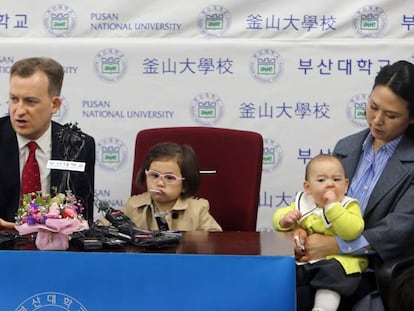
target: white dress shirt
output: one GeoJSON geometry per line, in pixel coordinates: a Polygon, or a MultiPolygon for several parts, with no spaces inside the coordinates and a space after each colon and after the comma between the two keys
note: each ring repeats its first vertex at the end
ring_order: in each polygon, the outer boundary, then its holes
{"type": "MultiPolygon", "coordinates": [[[[41,181],[42,191],[43,194],[48,194],[50,189],[50,174],[51,170],[47,168],[47,163],[51,158],[52,151],[51,136],[51,126],[49,126],[48,130],[38,139],[34,141],[37,143],[38,147],[36,151],[36,158],[39,165],[41,181]]],[[[19,149],[20,178],[21,179],[23,168],[27,160],[29,154],[29,150],[26,144],[33,140],[30,140],[17,134],[17,138],[19,149]]]]}

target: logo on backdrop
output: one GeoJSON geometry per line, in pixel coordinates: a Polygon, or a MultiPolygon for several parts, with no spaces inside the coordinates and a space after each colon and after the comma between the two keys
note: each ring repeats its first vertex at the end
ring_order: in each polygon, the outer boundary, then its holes
{"type": "Polygon", "coordinates": [[[76,26],[76,16],[74,11],[69,7],[63,4],[59,4],[48,8],[48,10],[44,13],[43,20],[44,26],[49,33],[53,36],[58,37],[69,37],[76,26]]]}
{"type": "Polygon", "coordinates": [[[125,55],[119,50],[112,48],[108,48],[98,52],[94,59],[94,65],[95,71],[99,78],[107,82],[116,82],[120,80],[125,74],[127,70],[128,65],[128,61],[125,55]]]}
{"type": "Polygon", "coordinates": [[[251,57],[249,67],[250,65],[250,72],[256,80],[264,82],[272,82],[276,80],[280,76],[283,71],[283,67],[284,63],[282,57],[275,51],[271,49],[264,49],[258,51],[251,57]]]}
{"type": "Polygon", "coordinates": [[[363,128],[367,127],[367,123],[365,117],[366,108],[369,97],[369,94],[365,93],[364,93],[353,96],[349,102],[346,107],[346,113],[347,117],[351,122],[352,123],[358,127],[363,128]]]}
{"type": "Polygon", "coordinates": [[[199,15],[198,20],[198,26],[200,31],[207,37],[220,37],[227,31],[231,24],[231,15],[229,11],[225,8],[221,6],[217,5],[211,5],[203,10],[199,15]]]}
{"type": "Polygon", "coordinates": [[[200,124],[210,126],[216,124],[221,118],[223,114],[224,110],[224,106],[222,101],[218,95],[212,93],[207,92],[196,95],[191,103],[191,113],[193,120],[200,124]]]}
{"type": "Polygon", "coordinates": [[[11,67],[15,61],[15,56],[13,55],[9,55],[5,54],[0,56],[0,75],[7,74],[5,75],[9,76],[11,68],[11,67]]]}
{"type": "Polygon", "coordinates": [[[365,38],[371,38],[382,37],[383,34],[387,25],[387,17],[383,9],[377,6],[372,5],[368,5],[361,8],[355,13],[352,20],[352,24],[354,29],[359,36],[365,38]]]}
{"type": "Polygon", "coordinates": [[[282,163],[283,159],[283,152],[281,146],[275,141],[271,139],[264,139],[263,161],[263,168],[262,166],[263,171],[268,173],[272,172],[282,163]]]}
{"type": "Polygon", "coordinates": [[[44,292],[32,296],[28,298],[19,305],[14,311],[26,310],[24,311],[41,310],[48,310],[63,309],[69,311],[79,311],[77,310],[88,311],[79,301],[72,297],[68,295],[63,293],[53,292],[44,292]]]}
{"type": "Polygon", "coordinates": [[[115,208],[121,208],[125,206],[125,203],[123,199],[119,198],[115,198],[111,196],[111,190],[108,188],[95,188],[95,190],[94,195],[101,200],[107,201],[109,204],[111,206],[115,208]]]}
{"type": "Polygon", "coordinates": [[[97,145],[96,152],[96,159],[99,165],[103,170],[108,171],[116,171],[120,169],[126,162],[128,154],[128,150],[123,142],[117,138],[112,137],[102,139],[97,145]]]}
{"type": "Polygon", "coordinates": [[[53,120],[60,123],[65,123],[64,121],[69,109],[69,105],[65,97],[62,96],[61,99],[62,99],[62,103],[60,109],[54,114],[53,115],[53,120]]]}

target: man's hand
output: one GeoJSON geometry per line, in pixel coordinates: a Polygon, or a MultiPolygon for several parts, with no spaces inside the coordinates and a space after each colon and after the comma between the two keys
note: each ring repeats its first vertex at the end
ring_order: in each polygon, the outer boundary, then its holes
{"type": "MultiPolygon", "coordinates": [[[[305,246],[305,250],[304,254],[296,259],[301,262],[306,262],[312,260],[320,259],[324,258],[329,255],[339,254],[339,248],[337,244],[336,240],[334,236],[327,236],[320,234],[314,233],[306,238],[305,246]]],[[[295,251],[296,254],[296,248],[295,251]]]]}
{"type": "Polygon", "coordinates": [[[0,229],[15,229],[15,224],[11,222],[6,221],[0,218],[0,229]]]}

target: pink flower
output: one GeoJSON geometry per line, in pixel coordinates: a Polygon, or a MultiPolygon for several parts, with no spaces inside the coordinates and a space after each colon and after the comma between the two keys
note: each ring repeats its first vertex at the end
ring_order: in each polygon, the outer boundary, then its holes
{"type": "Polygon", "coordinates": [[[58,217],[60,213],[60,209],[59,205],[55,202],[53,203],[52,203],[47,214],[48,217],[53,218],[58,218],[58,217]]]}
{"type": "Polygon", "coordinates": [[[31,224],[45,224],[47,219],[55,219],[53,220],[64,219],[66,220],[71,219],[83,220],[82,214],[83,207],[80,201],[77,200],[75,196],[71,191],[67,191],[66,194],[58,193],[53,197],[49,195],[43,195],[39,192],[34,195],[25,195],[23,199],[22,204],[17,211],[16,222],[18,225],[26,223],[31,224]]]}
{"type": "Polygon", "coordinates": [[[64,208],[62,215],[63,218],[74,218],[76,217],[76,213],[73,209],[69,208],[64,208]]]}

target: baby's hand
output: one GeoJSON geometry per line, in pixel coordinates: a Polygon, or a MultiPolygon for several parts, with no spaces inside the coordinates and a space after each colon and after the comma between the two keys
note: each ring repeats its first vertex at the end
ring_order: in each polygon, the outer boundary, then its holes
{"type": "Polygon", "coordinates": [[[323,196],[324,202],[324,206],[326,206],[330,204],[338,201],[336,194],[333,190],[328,190],[330,191],[325,192],[323,196]]]}
{"type": "Polygon", "coordinates": [[[287,228],[292,226],[297,223],[297,222],[302,216],[300,211],[298,210],[292,210],[294,211],[289,211],[286,215],[281,218],[279,222],[281,227],[283,228],[287,228]]]}

